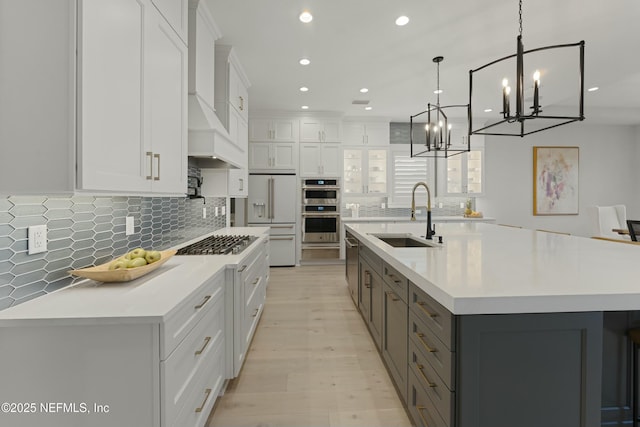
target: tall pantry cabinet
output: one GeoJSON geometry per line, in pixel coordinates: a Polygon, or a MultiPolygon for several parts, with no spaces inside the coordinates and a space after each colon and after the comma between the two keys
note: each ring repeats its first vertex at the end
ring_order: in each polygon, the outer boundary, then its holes
{"type": "MultiPolygon", "coordinates": [[[[3,43],[0,50],[0,89],[3,94],[0,101],[0,194],[70,193],[76,190],[170,194],[184,194],[186,190],[187,163],[187,49],[183,28],[173,28],[164,16],[177,17],[175,2],[143,0],[66,0],[62,1],[34,0],[27,2],[0,0],[0,39],[9,40],[11,34],[21,34],[20,43],[3,43]],[[169,9],[157,9],[169,5],[169,9]]],[[[179,5],[185,17],[187,2],[180,0],[179,5]]]]}

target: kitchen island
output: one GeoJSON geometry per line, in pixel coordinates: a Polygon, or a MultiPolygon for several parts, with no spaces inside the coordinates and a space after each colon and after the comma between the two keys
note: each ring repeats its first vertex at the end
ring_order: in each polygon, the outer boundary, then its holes
{"type": "Polygon", "coordinates": [[[359,243],[359,284],[357,304],[375,340],[380,335],[379,347],[388,369],[416,424],[465,427],[504,426],[579,426],[622,425],[630,420],[629,348],[624,335],[626,327],[636,323],[640,306],[640,288],[634,271],[640,252],[638,247],[577,237],[478,223],[441,224],[438,229],[444,244],[431,247],[393,247],[377,238],[387,236],[424,236],[424,224],[347,224],[347,230],[359,243]],[[408,337],[404,342],[397,339],[404,334],[408,337]],[[405,353],[397,352],[404,345],[405,353]]]}

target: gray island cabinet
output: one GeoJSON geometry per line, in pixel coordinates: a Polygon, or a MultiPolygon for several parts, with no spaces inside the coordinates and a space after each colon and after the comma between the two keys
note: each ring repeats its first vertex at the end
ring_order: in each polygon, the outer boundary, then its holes
{"type": "Polygon", "coordinates": [[[637,323],[640,306],[640,289],[635,289],[624,275],[618,274],[619,282],[597,285],[598,275],[594,272],[611,262],[610,268],[622,268],[614,259],[632,260],[640,255],[637,247],[621,248],[608,242],[525,230],[512,230],[490,224],[442,225],[439,231],[444,237],[444,245],[428,248],[394,248],[373,236],[386,233],[420,236],[423,227],[409,224],[357,224],[346,228],[358,242],[360,274],[358,306],[380,351],[391,378],[415,425],[426,427],[571,427],[622,426],[630,423],[630,348],[625,335],[627,328],[637,323]],[[558,263],[556,250],[568,250],[565,262],[558,263]],[[572,272],[588,269],[593,264],[593,272],[582,271],[573,278],[572,272]],[[595,274],[594,280],[585,280],[585,275],[595,274]],[[556,267],[561,268],[555,275],[548,271],[556,267]],[[589,257],[598,255],[601,259],[597,263],[589,257]],[[507,241],[518,242],[508,248],[507,241]]]}

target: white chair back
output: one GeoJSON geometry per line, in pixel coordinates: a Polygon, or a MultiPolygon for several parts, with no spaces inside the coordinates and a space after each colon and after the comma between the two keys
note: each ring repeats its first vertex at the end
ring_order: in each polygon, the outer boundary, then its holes
{"type": "Polygon", "coordinates": [[[612,231],[612,229],[626,229],[626,205],[614,205],[612,206],[595,206],[593,213],[593,221],[592,219],[593,228],[592,232],[594,236],[614,238],[630,238],[627,236],[623,237],[617,233],[612,231]]]}

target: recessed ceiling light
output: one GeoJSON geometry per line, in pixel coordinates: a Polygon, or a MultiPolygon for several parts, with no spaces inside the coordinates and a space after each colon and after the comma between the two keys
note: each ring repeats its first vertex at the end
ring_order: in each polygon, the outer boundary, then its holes
{"type": "Polygon", "coordinates": [[[301,87],[298,89],[302,92],[306,92],[309,91],[309,88],[304,86],[302,87],[301,87]]]}
{"type": "Polygon", "coordinates": [[[304,10],[299,16],[300,21],[304,23],[308,23],[312,21],[313,19],[313,18],[312,14],[308,11],[304,10]]]}
{"type": "Polygon", "coordinates": [[[598,87],[592,87],[588,89],[589,92],[593,92],[598,90],[600,88],[598,87]]]}
{"type": "Polygon", "coordinates": [[[484,112],[487,113],[494,111],[490,108],[487,109],[485,109],[484,112]]]}
{"type": "Polygon", "coordinates": [[[303,58],[299,60],[299,63],[302,65],[308,65],[310,64],[310,60],[306,58],[303,58]]]}
{"type": "Polygon", "coordinates": [[[305,105],[304,104],[301,108],[304,110],[310,109],[309,108],[309,106],[305,105]]]}
{"type": "Polygon", "coordinates": [[[370,111],[368,110],[372,110],[373,107],[369,106],[365,107],[365,110],[370,111]]]}
{"type": "Polygon", "coordinates": [[[366,93],[370,90],[367,88],[361,88],[360,91],[362,93],[366,93]]]}
{"type": "Polygon", "coordinates": [[[439,90],[434,90],[433,93],[435,94],[439,94],[443,93],[443,90],[441,89],[437,89],[439,90]]]}
{"type": "Polygon", "coordinates": [[[395,22],[397,26],[402,26],[406,25],[409,21],[409,18],[406,16],[401,16],[397,18],[395,22]]]}

